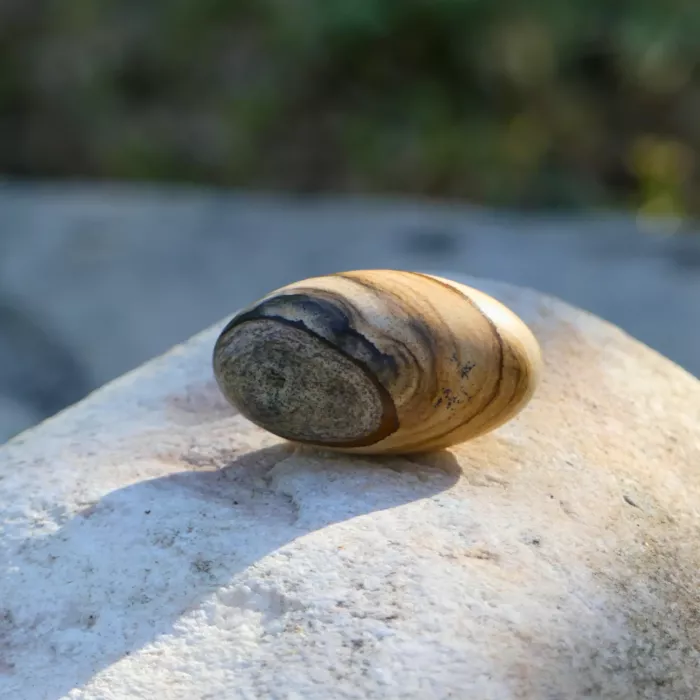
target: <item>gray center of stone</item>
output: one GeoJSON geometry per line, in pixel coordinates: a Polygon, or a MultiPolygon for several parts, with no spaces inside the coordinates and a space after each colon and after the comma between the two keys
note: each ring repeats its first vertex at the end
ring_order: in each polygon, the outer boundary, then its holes
{"type": "Polygon", "coordinates": [[[248,320],[226,334],[226,341],[217,347],[215,361],[220,386],[231,402],[249,419],[279,436],[294,440],[318,444],[347,445],[361,443],[382,429],[385,410],[380,387],[360,364],[307,330],[273,320],[248,320]]]}

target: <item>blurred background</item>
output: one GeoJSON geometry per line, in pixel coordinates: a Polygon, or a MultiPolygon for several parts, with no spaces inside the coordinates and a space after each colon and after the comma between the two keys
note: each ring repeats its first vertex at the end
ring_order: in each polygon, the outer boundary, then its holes
{"type": "Polygon", "coordinates": [[[573,1],[403,0],[0,0],[0,442],[281,284],[306,276],[356,267],[401,267],[493,277],[539,289],[600,314],[700,376],[700,41],[700,6],[695,0],[573,1]]]}

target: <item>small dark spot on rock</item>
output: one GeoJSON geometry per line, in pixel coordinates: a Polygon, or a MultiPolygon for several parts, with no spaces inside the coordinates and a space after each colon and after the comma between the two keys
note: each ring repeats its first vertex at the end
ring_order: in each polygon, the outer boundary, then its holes
{"type": "Polygon", "coordinates": [[[211,561],[199,558],[192,563],[192,568],[194,572],[201,573],[210,574],[213,563],[211,561]]]}
{"type": "Polygon", "coordinates": [[[443,388],[442,392],[443,398],[447,404],[447,408],[452,408],[454,405],[462,403],[462,400],[455,395],[450,388],[443,388]]]}
{"type": "Polygon", "coordinates": [[[233,503],[233,505],[239,505],[239,502],[234,500],[233,503]]]}
{"type": "Polygon", "coordinates": [[[521,537],[522,542],[527,545],[536,546],[536,547],[541,545],[542,539],[540,535],[534,534],[530,532],[524,532],[521,537]]]}
{"type": "Polygon", "coordinates": [[[146,515],[150,515],[151,511],[150,508],[149,510],[145,510],[144,512],[146,515]]]}
{"type": "Polygon", "coordinates": [[[461,378],[464,379],[468,378],[469,374],[475,368],[475,363],[466,363],[461,367],[460,374],[461,378]]]}
{"type": "Polygon", "coordinates": [[[636,508],[639,508],[638,504],[634,501],[628,495],[624,494],[623,493],[623,498],[626,503],[636,508]]]}
{"type": "Polygon", "coordinates": [[[364,645],[364,640],[360,639],[353,639],[351,642],[352,646],[354,650],[357,650],[361,649],[364,645]]]}

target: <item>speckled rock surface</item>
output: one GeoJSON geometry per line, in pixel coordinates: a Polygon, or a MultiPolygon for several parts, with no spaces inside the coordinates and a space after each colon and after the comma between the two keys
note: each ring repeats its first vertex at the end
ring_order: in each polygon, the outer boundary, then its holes
{"type": "Polygon", "coordinates": [[[700,382],[606,322],[538,294],[498,284],[472,281],[522,314],[542,343],[546,366],[544,382],[527,410],[496,432],[444,453],[408,458],[350,458],[292,448],[252,426],[223,403],[211,378],[210,351],[220,324],[0,448],[0,698],[80,700],[266,698],[462,698],[490,700],[594,698],[694,699],[700,686],[700,382]]]}

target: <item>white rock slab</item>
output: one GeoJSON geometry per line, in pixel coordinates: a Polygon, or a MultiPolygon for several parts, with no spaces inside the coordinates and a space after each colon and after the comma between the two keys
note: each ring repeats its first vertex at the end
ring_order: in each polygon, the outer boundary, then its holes
{"type": "Polygon", "coordinates": [[[210,351],[220,325],[99,391],[81,403],[5,445],[0,451],[0,697],[27,700],[193,699],[466,698],[474,700],[601,698],[695,699],[700,682],[700,383],[688,373],[603,321],[536,293],[488,282],[477,282],[524,316],[542,343],[546,364],[545,381],[528,409],[500,430],[448,452],[412,458],[352,458],[293,448],[249,424],[222,401],[211,378],[210,351]]]}

